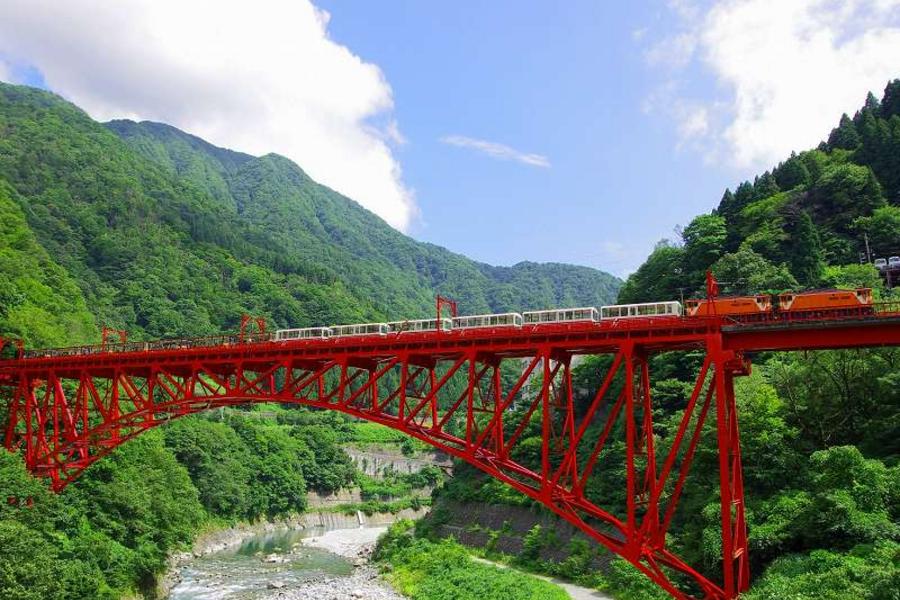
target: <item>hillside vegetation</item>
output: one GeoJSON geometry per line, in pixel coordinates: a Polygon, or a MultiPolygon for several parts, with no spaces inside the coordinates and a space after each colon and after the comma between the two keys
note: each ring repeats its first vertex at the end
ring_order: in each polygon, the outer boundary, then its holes
{"type": "Polygon", "coordinates": [[[311,180],[299,167],[284,157],[272,154],[258,158],[217,148],[172,127],[155,123],[116,121],[108,124],[132,149],[173,173],[207,191],[243,219],[267,232],[290,254],[315,258],[317,266],[371,300],[374,306],[392,319],[432,313],[435,292],[457,299],[466,312],[500,311],[551,306],[568,306],[587,301],[596,303],[611,299],[619,287],[617,279],[589,268],[566,265],[522,262],[513,267],[495,267],[475,262],[434,245],[419,243],[389,227],[381,219],[341,195],[311,180]]]}
{"type": "Polygon", "coordinates": [[[881,288],[875,269],[858,263],[868,240],[872,258],[900,254],[900,79],[887,86],[881,102],[870,93],[864,106],[851,118],[844,114],[838,125],[817,149],[794,154],[773,169],[739,185],[734,192],[726,190],[716,209],[691,221],[682,231],[678,243],[663,239],[641,267],[627,280],[618,297],[621,302],[666,300],[701,292],[705,271],[709,267],[723,284],[723,293],[748,293],[804,288],[862,286],[881,288]]]}
{"type": "MultiPolygon", "coordinates": [[[[900,348],[754,355],[753,375],[736,380],[753,585],[747,597],[756,600],[897,600],[900,587],[900,348]]],[[[620,290],[619,302],[659,301],[704,294],[705,271],[712,269],[726,295],[826,287],[873,287],[878,298],[897,298],[872,265],[859,262],[867,238],[874,257],[900,254],[900,80],[891,81],[880,101],[871,94],[853,118],[846,116],[818,148],[793,155],[772,169],[724,194],[717,208],[690,221],[677,241],[663,240],[620,290]]],[[[527,498],[460,464],[452,481],[440,492],[431,515],[416,530],[421,537],[438,538],[444,524],[478,528],[492,540],[484,550],[492,557],[598,586],[618,598],[637,600],[665,597],[627,564],[576,538],[567,544],[565,561],[545,559],[560,550],[555,530],[537,525],[518,540],[524,551],[505,557],[491,545],[515,535],[507,528],[489,530],[443,509],[453,503],[515,504],[543,511],[527,498]]],[[[721,577],[717,447],[714,430],[709,426],[702,438],[667,540],[672,548],[713,579],[721,577]]],[[[701,353],[656,355],[651,360],[656,448],[666,452],[682,417],[702,357],[701,353]]],[[[623,422],[620,418],[584,492],[600,506],[621,517],[625,514],[623,422]]],[[[576,406],[584,410],[610,364],[606,357],[591,357],[573,369],[576,406]]],[[[533,421],[513,453],[514,458],[539,470],[541,431],[533,421]]],[[[585,438],[597,439],[605,414],[593,420],[585,438]]],[[[621,378],[611,387],[612,398],[621,388],[621,378]]],[[[716,422],[713,409],[706,423],[716,422]]]]}
{"type": "MultiPolygon", "coordinates": [[[[133,338],[199,335],[235,329],[242,313],[265,316],[273,326],[287,327],[431,316],[436,292],[459,299],[462,311],[479,312],[574,304],[599,304],[612,300],[618,289],[618,279],[593,269],[566,265],[522,263],[513,267],[490,267],[432,245],[419,243],[401,234],[351,200],[316,183],[288,159],[273,154],[258,158],[214,147],[173,128],[157,124],[117,122],[105,126],[94,121],[76,107],[47,92],[0,83],[0,178],[5,180],[36,241],[78,286],[97,323],[128,330],[133,338]]],[[[41,342],[30,329],[11,322],[0,334],[22,335],[31,346],[41,342]]],[[[91,341],[91,330],[72,330],[67,342],[91,341]]]]}
{"type": "MultiPolygon", "coordinates": [[[[613,301],[621,281],[604,273],[579,266],[524,263],[511,267],[491,267],[402,235],[351,200],[315,183],[290,161],[274,154],[259,158],[219,148],[165,125],[121,122],[100,125],[75,106],[48,92],[0,83],[0,336],[23,338],[29,347],[61,346],[98,340],[102,325],[126,329],[132,339],[201,335],[236,329],[242,313],[265,316],[271,326],[297,326],[431,316],[437,291],[460,299],[461,309],[471,312],[569,304],[601,304],[613,301]]],[[[436,483],[435,472],[375,482],[356,473],[342,446],[359,439],[358,427],[337,414],[294,410],[274,411],[278,421],[234,413],[182,419],[133,440],[91,468],[61,495],[51,495],[44,482],[28,476],[19,455],[0,451],[0,598],[12,600],[151,598],[168,553],[185,546],[204,528],[303,511],[308,490],[328,492],[357,483],[364,485],[365,509],[394,505],[414,488],[436,483]]],[[[0,418],[5,423],[6,401],[1,401],[0,418]]]]}

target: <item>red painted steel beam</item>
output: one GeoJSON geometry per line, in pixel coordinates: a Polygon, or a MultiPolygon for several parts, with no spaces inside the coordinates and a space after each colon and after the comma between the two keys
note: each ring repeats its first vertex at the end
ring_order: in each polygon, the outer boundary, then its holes
{"type": "Polygon", "coordinates": [[[900,318],[882,318],[877,320],[855,320],[796,323],[781,325],[766,325],[723,327],[723,334],[726,348],[738,351],[785,351],[838,349],[872,347],[895,346],[900,345],[900,318]]]}
{"type": "Polygon", "coordinates": [[[664,318],[532,326],[377,337],[279,342],[254,340],[203,347],[128,352],[106,351],[80,355],[0,361],[0,385],[9,397],[4,443],[9,450],[23,449],[27,468],[50,479],[55,490],[62,489],[94,462],[142,432],[177,418],[215,408],[257,402],[279,402],[333,410],[392,427],[469,463],[532,498],[629,562],[676,598],[732,599],[748,587],[749,577],[738,420],[732,378],[750,372],[742,353],[752,351],[900,345],[900,316],[852,314],[844,318],[725,325],[718,319],[664,318]],[[722,572],[717,577],[698,572],[666,548],[666,539],[704,427],[715,427],[721,504],[722,572]],[[707,352],[684,416],[667,451],[660,455],[653,431],[650,353],[701,348],[707,352]],[[608,448],[613,438],[624,450],[625,515],[617,515],[591,502],[585,491],[599,466],[611,457],[608,448]],[[572,356],[613,354],[613,362],[584,406],[575,405],[571,372],[572,356]],[[540,464],[529,466],[513,459],[529,426],[541,431],[540,464]],[[502,377],[502,371],[512,369],[515,377],[502,377]]]}

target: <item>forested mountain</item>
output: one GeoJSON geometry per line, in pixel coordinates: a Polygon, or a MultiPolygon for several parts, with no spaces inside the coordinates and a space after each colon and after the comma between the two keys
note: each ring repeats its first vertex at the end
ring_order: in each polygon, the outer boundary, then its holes
{"type": "MultiPolygon", "coordinates": [[[[401,234],[351,200],[311,180],[296,164],[278,155],[255,157],[219,148],[173,128],[160,124],[117,121],[104,126],[94,121],[76,107],[48,92],[0,83],[0,178],[12,203],[20,209],[36,242],[78,285],[97,323],[128,329],[134,338],[208,334],[234,328],[242,313],[264,315],[276,326],[296,326],[431,316],[436,292],[456,298],[467,313],[606,302],[614,297],[620,281],[594,269],[566,265],[522,263],[510,268],[486,266],[434,245],[419,243],[401,234]]],[[[90,329],[73,329],[68,337],[39,335],[13,318],[0,323],[0,334],[21,335],[31,345],[87,341],[90,329]]],[[[13,299],[28,293],[28,286],[3,273],[10,282],[4,293],[13,299]]]]}
{"type": "Polygon", "coordinates": [[[272,234],[283,247],[300,255],[320,257],[321,266],[355,289],[362,289],[382,311],[390,310],[392,318],[430,311],[435,291],[458,299],[467,311],[500,311],[604,301],[618,288],[616,279],[585,267],[524,262],[512,267],[495,267],[475,262],[434,245],[419,243],[389,227],[383,220],[327,187],[315,183],[298,166],[283,157],[272,154],[258,158],[221,149],[164,124],[115,121],[108,124],[130,147],[173,173],[198,185],[253,224],[272,234]]]}
{"type": "Polygon", "coordinates": [[[870,92],[863,107],[851,118],[844,114],[838,125],[817,149],[794,154],[773,169],[739,185],[734,191],[726,190],[715,211],[696,218],[683,229],[679,245],[664,239],[621,290],[619,299],[627,301],[670,299],[701,290],[705,270],[709,267],[724,284],[724,291],[737,293],[837,286],[851,284],[879,286],[874,270],[859,267],[860,254],[866,252],[866,238],[873,258],[900,254],[900,79],[889,83],[880,102],[870,92]]]}
{"type": "MultiPolygon", "coordinates": [[[[312,181],[299,167],[279,155],[255,157],[219,148],[165,125],[119,121],[101,126],[66,101],[46,92],[0,83],[0,335],[20,335],[32,346],[96,340],[99,324],[125,327],[136,337],[196,335],[234,328],[241,313],[262,314],[279,326],[431,315],[436,291],[457,298],[466,312],[607,302],[617,291],[618,280],[588,268],[524,263],[509,268],[491,267],[401,235],[352,201],[312,181]]],[[[260,424],[238,417],[219,423],[191,418],[143,436],[97,464],[59,498],[26,474],[18,456],[0,452],[0,497],[32,497],[32,508],[0,502],[0,596],[33,600],[50,597],[114,599],[137,589],[152,597],[152,584],[168,553],[215,519],[246,519],[303,509],[306,488],[333,489],[346,484],[351,472],[339,446],[351,438],[349,425],[336,415],[291,410],[284,424],[260,424]]],[[[752,376],[737,380],[753,583],[751,600],[897,600],[900,571],[900,349],[755,355],[752,376]]],[[[770,171],[725,193],[717,208],[686,225],[678,242],[663,241],[618,293],[621,301],[672,299],[701,292],[705,269],[712,268],[728,293],[868,284],[883,298],[891,295],[872,266],[858,264],[866,239],[877,257],[900,252],[900,83],[893,81],[880,101],[871,95],[856,116],[845,116],[819,148],[793,155],[770,171]]],[[[672,548],[706,573],[720,572],[716,440],[710,429],[700,438],[696,460],[667,539],[672,548]]],[[[541,550],[558,545],[553,530],[537,528],[524,537],[520,564],[606,587],[612,595],[633,600],[662,596],[622,561],[605,565],[596,545],[573,539],[565,561],[545,562],[541,550]]],[[[664,450],[680,422],[701,357],[652,356],[654,429],[664,450]]],[[[615,514],[623,512],[624,431],[613,431],[585,494],[615,514]]],[[[530,504],[523,496],[461,467],[421,533],[438,531],[442,501],[530,504]]],[[[609,364],[605,357],[589,357],[575,367],[574,401],[583,410],[609,364]]],[[[515,458],[526,464],[540,460],[540,427],[534,422],[523,433],[515,458]]],[[[598,437],[603,421],[599,411],[585,436],[598,437]]],[[[505,533],[485,530],[489,540],[505,533]]]]}
{"type": "MultiPolygon", "coordinates": [[[[752,578],[749,600],[897,600],[900,587],[900,348],[752,355],[752,375],[734,380],[740,430],[752,578]]],[[[663,240],[623,287],[618,300],[624,302],[667,300],[703,294],[706,269],[715,272],[723,293],[774,292],[787,289],[869,286],[880,299],[898,298],[871,264],[859,264],[867,239],[874,258],[900,254],[900,79],[889,84],[880,102],[871,94],[853,118],[846,116],[818,148],[790,156],[770,171],[725,192],[717,208],[690,221],[677,242],[663,240]]],[[[520,566],[578,579],[608,590],[616,599],[661,600],[668,597],[621,561],[612,559],[584,540],[574,539],[562,550],[554,529],[535,516],[535,526],[524,535],[484,522],[468,523],[483,510],[465,503],[523,505],[540,514],[540,506],[462,464],[441,492],[427,522],[415,530],[427,536],[458,527],[476,529],[489,541],[483,550],[496,557],[497,539],[517,540],[522,549],[513,560],[520,566]]],[[[714,428],[707,427],[701,440],[666,542],[690,564],[715,578],[721,572],[717,450],[714,428]]],[[[668,450],[680,425],[703,353],[662,353],[651,358],[654,431],[657,449],[668,450]]],[[[620,518],[625,516],[623,420],[619,418],[584,493],[620,518]]],[[[575,405],[585,411],[609,364],[609,357],[588,357],[573,369],[575,405]]],[[[541,430],[536,426],[527,428],[513,457],[540,469],[541,430]]],[[[585,439],[600,437],[605,416],[591,420],[585,439]]],[[[588,461],[589,444],[580,459],[588,461]]],[[[620,376],[612,385],[624,385],[620,376]]]]}
{"type": "MultiPolygon", "coordinates": [[[[242,313],[264,316],[277,327],[431,316],[436,292],[459,299],[462,311],[474,312],[610,302],[622,282],[600,271],[567,265],[523,263],[510,268],[488,266],[400,234],[354,202],[314,182],[298,166],[278,155],[255,157],[215,147],[169,126],[147,123],[97,123],[73,105],[43,90],[0,84],[0,337],[21,337],[31,347],[97,342],[101,325],[127,329],[133,339],[206,334],[235,329],[242,313]]],[[[355,426],[336,414],[292,410],[279,415],[279,423],[242,417],[188,418],[140,437],[92,467],[60,496],[51,494],[43,481],[30,478],[19,455],[0,453],[0,597],[21,600],[155,597],[155,580],[171,551],[190,542],[201,528],[242,520],[264,518],[304,510],[307,490],[332,491],[351,484],[355,470],[340,446],[354,440],[355,426]]],[[[0,400],[0,422],[5,418],[7,404],[0,400]]]]}

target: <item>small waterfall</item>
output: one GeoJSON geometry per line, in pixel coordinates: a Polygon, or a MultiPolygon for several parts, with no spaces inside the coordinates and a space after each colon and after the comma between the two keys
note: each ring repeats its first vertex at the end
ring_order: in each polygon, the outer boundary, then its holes
{"type": "Polygon", "coordinates": [[[356,512],[357,516],[358,524],[361,527],[365,525],[366,523],[366,518],[365,514],[358,510],[356,512]]]}

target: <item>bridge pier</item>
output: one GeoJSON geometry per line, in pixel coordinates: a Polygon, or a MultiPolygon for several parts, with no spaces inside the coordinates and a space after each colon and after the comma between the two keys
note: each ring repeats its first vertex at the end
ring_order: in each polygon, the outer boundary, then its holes
{"type": "Polygon", "coordinates": [[[735,377],[749,373],[744,351],[900,345],[900,311],[893,317],[859,315],[845,322],[723,324],[719,318],[655,318],[438,332],[323,340],[267,341],[256,338],[207,346],[175,345],[165,349],[56,354],[0,361],[0,387],[8,397],[4,444],[10,451],[21,451],[31,472],[48,477],[57,492],[75,480],[86,468],[128,440],[169,420],[215,408],[258,402],[277,402],[339,412],[396,429],[468,463],[546,507],[616,555],[623,557],[675,598],[734,599],[750,585],[738,415],[733,386],[735,377]],[[720,573],[702,573],[680,558],[666,540],[704,431],[715,427],[723,563],[720,573]],[[704,352],[703,360],[676,430],[663,440],[654,429],[651,361],[658,352],[704,352]],[[573,382],[573,361],[583,358],[606,372],[580,375],[577,394],[573,382]]]}

